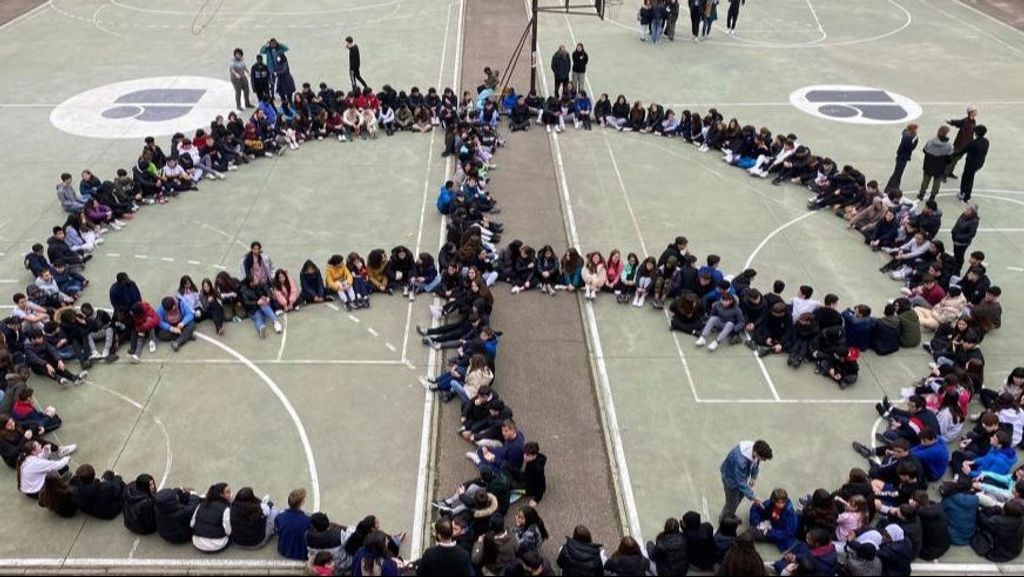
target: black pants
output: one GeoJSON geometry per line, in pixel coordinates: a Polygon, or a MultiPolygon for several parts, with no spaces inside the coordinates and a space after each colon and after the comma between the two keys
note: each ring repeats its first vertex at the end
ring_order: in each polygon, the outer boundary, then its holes
{"type": "Polygon", "coordinates": [[[960,193],[962,200],[966,202],[970,200],[973,192],[974,180],[977,170],[975,169],[965,167],[960,178],[960,193]]]}
{"type": "Polygon", "coordinates": [[[702,13],[699,11],[691,9],[690,14],[692,36],[695,38],[699,37],[702,18],[702,13]]]}
{"type": "Polygon", "coordinates": [[[963,265],[964,265],[966,252],[970,245],[962,245],[954,244],[953,248],[954,264],[954,270],[953,275],[960,276],[963,265]]]}
{"type": "Polygon", "coordinates": [[[556,77],[555,80],[554,95],[556,99],[560,96],[562,90],[566,88],[569,81],[569,77],[561,78],[556,77]]]}
{"type": "Polygon", "coordinates": [[[901,185],[903,175],[907,164],[906,160],[897,159],[893,172],[886,186],[886,191],[894,189],[902,190],[901,185]]]}
{"type": "Polygon", "coordinates": [[[676,24],[679,15],[678,12],[673,12],[668,15],[668,17],[664,33],[664,35],[671,40],[674,40],[676,24]]]}
{"type": "Polygon", "coordinates": [[[740,2],[731,2],[728,10],[727,17],[727,22],[726,27],[729,29],[735,29],[738,18],[740,7],[740,2]]]}
{"type": "Polygon", "coordinates": [[[362,85],[365,90],[368,86],[364,79],[361,77],[359,69],[350,69],[350,79],[352,86],[353,90],[358,90],[357,82],[362,85]]]}

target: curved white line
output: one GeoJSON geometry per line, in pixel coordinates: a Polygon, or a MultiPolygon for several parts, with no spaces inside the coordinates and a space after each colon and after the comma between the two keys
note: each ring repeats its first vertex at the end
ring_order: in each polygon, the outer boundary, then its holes
{"type": "Polygon", "coordinates": [[[152,414],[149,409],[136,401],[118,392],[101,385],[90,383],[90,385],[98,389],[118,398],[142,411],[150,416],[160,431],[165,443],[165,465],[163,474],[158,484],[158,489],[164,487],[169,476],[173,460],[173,454],[169,434],[161,419],[152,414]]]}
{"type": "Polygon", "coordinates": [[[219,348],[239,361],[257,375],[278,399],[281,404],[288,413],[296,429],[303,447],[308,468],[313,497],[313,510],[320,510],[320,491],[319,478],[311,444],[307,433],[302,422],[293,406],[287,397],[274,381],[261,369],[241,353],[217,340],[196,331],[195,336],[219,348]]]}
{"type": "Polygon", "coordinates": [[[778,234],[790,226],[799,222],[816,214],[817,213],[812,211],[804,214],[785,223],[774,230],[765,237],[757,246],[748,258],[744,265],[744,269],[749,268],[761,250],[766,246],[768,242],[778,234]]]}
{"type": "Polygon", "coordinates": [[[123,38],[122,35],[117,33],[102,26],[98,18],[100,12],[110,6],[103,4],[98,7],[94,12],[91,17],[91,21],[95,28],[101,31],[109,34],[115,37],[119,38],[123,38]]]}
{"type": "Polygon", "coordinates": [[[278,351],[276,357],[276,361],[281,362],[285,349],[287,340],[288,322],[288,315],[284,314],[282,319],[283,329],[281,335],[280,343],[278,351]]]}
{"type": "MultiPolygon", "coordinates": [[[[237,11],[231,12],[222,10],[218,14],[243,17],[248,16],[321,16],[333,14],[371,10],[399,4],[402,0],[391,0],[372,5],[312,11],[237,11]]],[[[194,16],[196,11],[185,11],[163,10],[139,7],[116,0],[108,0],[109,4],[126,10],[144,13],[175,16],[194,16]]]]}

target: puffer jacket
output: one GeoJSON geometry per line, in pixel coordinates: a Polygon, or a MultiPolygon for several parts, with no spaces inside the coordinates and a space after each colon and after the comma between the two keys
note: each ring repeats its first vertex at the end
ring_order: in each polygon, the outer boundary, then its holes
{"type": "Polygon", "coordinates": [[[353,283],[353,277],[345,263],[336,266],[328,265],[326,268],[326,273],[325,284],[330,291],[337,292],[342,290],[342,284],[346,284],[350,288],[353,283]]]}
{"type": "Polygon", "coordinates": [[[558,554],[557,565],[562,571],[562,576],[604,576],[604,568],[601,556],[602,545],[597,544],[580,542],[569,537],[558,554]]]}
{"type": "Polygon", "coordinates": [[[127,485],[123,510],[123,521],[126,528],[133,533],[142,535],[151,534],[157,531],[154,503],[154,497],[148,492],[138,488],[134,483],[127,485]]]}
{"type": "Polygon", "coordinates": [[[177,489],[166,488],[158,491],[154,499],[155,519],[157,530],[161,538],[170,543],[181,544],[190,542],[192,537],[192,530],[190,526],[191,518],[200,502],[200,497],[177,489]]]}

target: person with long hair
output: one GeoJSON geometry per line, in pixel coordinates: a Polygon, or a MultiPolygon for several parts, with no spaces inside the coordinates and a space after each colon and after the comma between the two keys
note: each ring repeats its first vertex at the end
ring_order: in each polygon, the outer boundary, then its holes
{"type": "Polygon", "coordinates": [[[232,544],[245,549],[256,549],[265,545],[273,536],[275,532],[275,526],[274,521],[280,512],[267,498],[261,499],[256,497],[251,487],[244,487],[237,492],[229,507],[231,531],[229,539],[232,544]]]}
{"type": "Polygon", "coordinates": [[[539,552],[543,544],[550,536],[543,520],[535,507],[528,505],[516,511],[514,532],[518,542],[517,555],[521,555],[528,551],[534,551],[539,552]]]}
{"type": "Polygon", "coordinates": [[[581,271],[585,292],[584,297],[589,300],[594,300],[607,283],[608,279],[605,261],[600,252],[595,251],[587,255],[586,264],[581,271]]]}
{"type": "Polygon", "coordinates": [[[241,282],[233,277],[225,271],[221,271],[216,276],[214,280],[214,287],[220,295],[225,314],[225,319],[229,318],[234,322],[241,322],[242,319],[248,318],[248,314],[242,302],[239,294],[241,286],[241,282]]]}
{"type": "Polygon", "coordinates": [[[300,287],[294,283],[286,269],[281,268],[276,270],[272,283],[273,308],[284,313],[291,312],[298,309],[299,305],[298,301],[300,293],[300,287]]]}
{"type": "Polygon", "coordinates": [[[722,576],[734,576],[738,575],[753,576],[766,576],[767,572],[764,561],[756,549],[753,534],[748,531],[737,536],[732,545],[726,552],[716,574],[722,576]]]}
{"type": "Polygon", "coordinates": [[[361,546],[354,555],[352,569],[354,577],[373,576],[399,576],[404,569],[405,563],[400,558],[394,557],[389,544],[389,537],[378,529],[372,529],[363,537],[361,546]]]}
{"type": "Polygon", "coordinates": [[[650,574],[650,561],[643,555],[640,545],[633,537],[626,536],[621,539],[616,552],[605,562],[604,567],[606,573],[622,576],[634,576],[641,577],[650,574]]]}
{"type": "Polygon", "coordinates": [[[190,524],[193,530],[192,544],[198,550],[205,553],[214,553],[224,550],[229,545],[232,532],[231,513],[230,505],[232,497],[231,489],[227,483],[220,482],[210,486],[203,501],[199,505],[193,514],[190,524]]]}
{"type": "Polygon", "coordinates": [[[55,472],[52,472],[46,475],[43,487],[38,496],[38,502],[39,506],[48,509],[63,518],[69,518],[74,516],[77,512],[77,508],[74,502],[71,489],[67,481],[63,476],[55,472]]]}
{"type": "Polygon", "coordinates": [[[679,520],[671,516],[665,521],[663,531],[658,534],[654,541],[649,541],[646,546],[647,556],[651,561],[656,573],[660,575],[686,575],[689,569],[686,538],[682,531],[679,520]]]}
{"type": "Polygon", "coordinates": [[[16,464],[16,478],[19,489],[25,495],[31,498],[37,498],[45,483],[47,475],[54,472],[63,476],[68,474],[68,465],[70,461],[70,454],[74,452],[76,445],[70,445],[60,448],[56,454],[52,453],[51,445],[32,440],[26,443],[16,464]]]}
{"type": "Polygon", "coordinates": [[[201,281],[199,293],[199,301],[205,313],[201,319],[212,319],[217,335],[224,335],[224,310],[222,298],[211,279],[205,278],[201,281]]]}

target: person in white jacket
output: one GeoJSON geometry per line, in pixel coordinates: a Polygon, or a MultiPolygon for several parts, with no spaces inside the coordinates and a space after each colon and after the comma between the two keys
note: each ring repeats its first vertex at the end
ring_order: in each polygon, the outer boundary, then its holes
{"type": "Polygon", "coordinates": [[[52,472],[70,473],[67,468],[70,461],[70,455],[77,449],[76,445],[67,445],[60,448],[55,456],[49,445],[44,446],[36,441],[30,441],[26,446],[26,452],[17,469],[19,486],[20,491],[27,496],[34,497],[42,490],[47,475],[52,472]]]}

